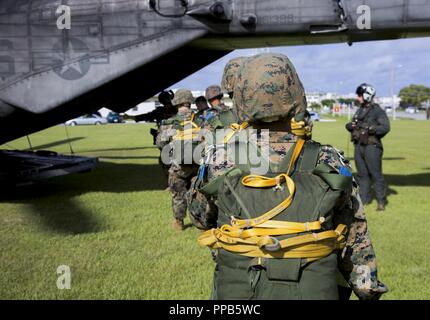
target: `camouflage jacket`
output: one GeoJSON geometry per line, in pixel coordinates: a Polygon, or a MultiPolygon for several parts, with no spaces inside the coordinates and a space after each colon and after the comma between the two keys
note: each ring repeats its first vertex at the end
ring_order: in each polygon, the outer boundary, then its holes
{"type": "Polygon", "coordinates": [[[205,119],[201,127],[210,131],[227,127],[231,124],[237,122],[233,113],[229,107],[224,104],[220,104],[219,106],[206,110],[205,119]]]}
{"type": "Polygon", "coordinates": [[[195,114],[194,122],[200,127],[204,124],[206,117],[206,115],[209,110],[210,109],[208,109],[201,111],[197,111],[195,114]]]}
{"type": "Polygon", "coordinates": [[[172,117],[162,121],[156,139],[156,144],[159,149],[161,149],[165,146],[171,142],[172,138],[175,134],[177,129],[179,129],[181,122],[191,120],[193,115],[193,111],[189,109],[190,110],[184,111],[179,111],[176,115],[172,117]]]}
{"type": "MultiPolygon", "coordinates": [[[[357,185],[354,180],[351,191],[343,195],[335,207],[334,218],[335,225],[342,224],[348,226],[347,244],[338,257],[338,269],[358,297],[362,299],[376,299],[388,289],[378,280],[375,254],[370,237],[363,205],[360,198],[357,185]]],[[[190,211],[197,210],[202,218],[208,221],[198,221],[196,227],[207,226],[215,227],[217,214],[214,197],[210,198],[199,192],[192,199],[189,191],[188,198],[188,204],[190,211]]],[[[297,137],[287,132],[269,132],[269,155],[270,163],[280,163],[297,140],[297,137]]],[[[211,155],[212,161],[208,168],[208,182],[215,178],[224,174],[232,168],[235,164],[228,159],[225,148],[219,148],[211,155]]],[[[344,166],[352,172],[347,160],[343,157],[341,152],[330,146],[321,146],[318,163],[325,163],[338,173],[344,166]]],[[[257,148],[262,147],[256,142],[257,148]]]]}

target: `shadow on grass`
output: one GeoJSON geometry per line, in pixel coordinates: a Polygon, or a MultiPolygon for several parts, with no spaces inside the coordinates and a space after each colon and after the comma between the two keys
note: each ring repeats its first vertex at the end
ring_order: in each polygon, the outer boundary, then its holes
{"type": "MultiPolygon", "coordinates": [[[[33,146],[33,150],[39,150],[46,149],[54,147],[61,145],[70,143],[86,139],[85,137],[75,137],[73,138],[61,140],[46,144],[35,146],[33,146]]],[[[31,149],[25,149],[28,151],[31,149]]]]}
{"type": "Polygon", "coordinates": [[[191,223],[187,224],[184,225],[184,230],[190,229],[194,228],[194,225],[191,223]]]}
{"type": "MultiPolygon", "coordinates": [[[[423,174],[401,175],[384,175],[385,178],[388,185],[387,194],[387,198],[393,195],[397,195],[399,193],[394,189],[389,186],[415,186],[430,187],[430,173],[421,173],[423,174]]],[[[375,200],[374,191],[372,187],[372,200],[375,200]]]]}
{"type": "Polygon", "coordinates": [[[383,161],[395,161],[402,160],[406,160],[406,158],[404,157],[385,157],[384,156],[383,161]]]}
{"type": "Polygon", "coordinates": [[[125,160],[144,159],[157,159],[160,157],[154,156],[101,156],[98,158],[103,159],[121,160],[125,160]]]}
{"type": "Polygon", "coordinates": [[[10,190],[2,190],[2,202],[25,205],[22,210],[32,218],[34,222],[51,231],[68,235],[84,234],[97,232],[102,230],[99,219],[77,201],[74,198],[77,194],[48,184],[43,183],[39,184],[10,190]]]}
{"type": "Polygon", "coordinates": [[[123,151],[135,151],[149,149],[153,149],[157,148],[156,146],[153,146],[149,147],[139,147],[121,148],[114,148],[100,149],[96,149],[86,150],[82,151],[78,150],[78,153],[93,153],[102,152],[123,151]]]}
{"type": "MultiPolygon", "coordinates": [[[[383,161],[395,161],[406,160],[406,158],[404,157],[385,157],[384,156],[383,161]]],[[[348,157],[346,158],[350,161],[354,161],[354,157],[348,157]]]]}
{"type": "Polygon", "coordinates": [[[397,191],[393,189],[388,186],[387,192],[387,196],[396,195],[399,193],[397,191]]]}
{"type": "Polygon", "coordinates": [[[415,174],[405,175],[384,175],[388,184],[394,186],[417,186],[430,187],[430,172],[426,173],[415,174]]]}
{"type": "Polygon", "coordinates": [[[50,231],[67,235],[88,234],[103,231],[102,224],[98,217],[83,206],[72,197],[62,196],[58,202],[52,196],[44,199],[38,199],[35,201],[26,201],[30,212],[34,219],[41,221],[42,226],[50,231]]]}
{"type": "Polygon", "coordinates": [[[102,161],[92,173],[71,175],[52,179],[39,184],[11,190],[2,191],[2,200],[10,203],[25,204],[29,213],[45,227],[52,231],[64,234],[83,234],[103,231],[103,224],[98,215],[89,210],[75,198],[81,195],[94,192],[108,193],[100,199],[106,199],[106,203],[100,203],[101,209],[110,203],[109,193],[115,193],[119,194],[133,192],[163,190],[167,187],[167,178],[158,164],[121,164],[102,161]]]}
{"type": "MultiPolygon", "coordinates": [[[[89,175],[85,175],[86,179],[90,180],[90,186],[88,191],[98,191],[118,193],[130,192],[149,191],[164,190],[167,186],[167,178],[164,174],[160,165],[155,163],[149,164],[132,164],[107,162],[101,161],[95,171],[89,175]]],[[[158,157],[153,157],[153,159],[158,159],[158,157]]]]}

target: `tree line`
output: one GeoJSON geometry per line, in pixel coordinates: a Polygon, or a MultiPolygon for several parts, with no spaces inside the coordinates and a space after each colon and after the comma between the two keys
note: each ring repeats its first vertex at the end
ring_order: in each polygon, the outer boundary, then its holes
{"type": "Polygon", "coordinates": [[[423,85],[417,85],[413,84],[404,88],[400,91],[399,95],[401,99],[400,106],[404,108],[408,106],[423,107],[429,107],[430,101],[430,88],[423,85]]]}

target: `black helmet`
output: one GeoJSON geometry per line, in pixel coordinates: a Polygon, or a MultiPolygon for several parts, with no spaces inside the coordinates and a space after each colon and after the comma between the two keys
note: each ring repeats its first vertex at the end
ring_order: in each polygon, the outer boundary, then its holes
{"type": "Polygon", "coordinates": [[[158,99],[161,104],[165,106],[167,105],[171,105],[171,102],[174,97],[174,94],[172,90],[168,90],[170,91],[163,91],[159,94],[158,99]]]}
{"type": "Polygon", "coordinates": [[[374,87],[373,86],[366,83],[363,83],[357,88],[356,93],[358,96],[362,96],[365,102],[369,102],[368,103],[372,101],[376,94],[376,91],[374,87]]]}

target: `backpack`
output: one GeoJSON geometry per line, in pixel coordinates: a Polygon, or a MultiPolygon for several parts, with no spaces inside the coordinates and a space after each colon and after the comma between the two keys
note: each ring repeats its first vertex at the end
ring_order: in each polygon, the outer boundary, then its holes
{"type": "MultiPolygon", "coordinates": [[[[250,175],[251,167],[247,165],[236,166],[231,169],[213,185],[201,191],[213,192],[216,187],[218,214],[218,228],[207,231],[198,238],[200,243],[218,251],[217,258],[218,265],[215,277],[214,297],[222,299],[276,298],[289,299],[337,299],[336,273],[337,267],[337,257],[335,250],[342,248],[345,244],[346,226],[333,226],[333,217],[335,204],[345,191],[352,186],[352,177],[339,174],[326,164],[317,164],[321,144],[311,141],[299,140],[278,166],[271,165],[270,173],[263,177],[250,175]]],[[[243,152],[243,146],[238,146],[238,152],[243,152]]]]}
{"type": "Polygon", "coordinates": [[[183,121],[182,122],[176,121],[174,128],[176,130],[176,134],[172,138],[173,159],[176,163],[189,165],[195,163],[199,163],[198,161],[194,161],[193,157],[197,147],[201,141],[200,132],[200,128],[194,121],[194,115],[193,113],[191,120],[183,121]]]}

